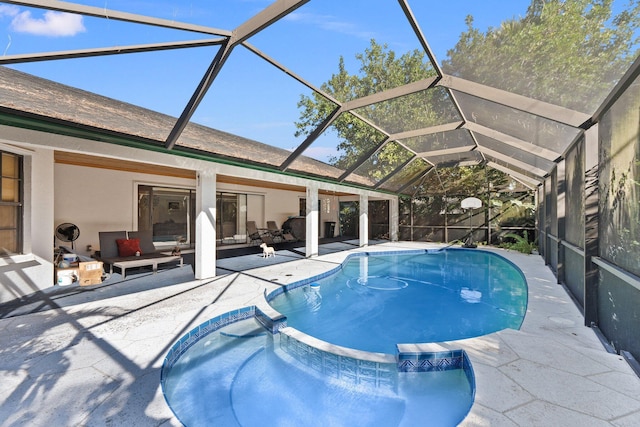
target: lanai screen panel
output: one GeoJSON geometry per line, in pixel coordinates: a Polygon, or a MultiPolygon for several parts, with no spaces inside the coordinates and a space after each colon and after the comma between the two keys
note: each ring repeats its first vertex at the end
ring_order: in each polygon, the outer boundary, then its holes
{"type": "MultiPolygon", "coordinates": [[[[414,154],[395,142],[389,142],[378,152],[371,156],[359,167],[353,172],[358,176],[365,176],[373,180],[377,184],[391,174],[396,171],[412,158],[414,154]]],[[[347,181],[350,179],[347,176],[347,181]]]]}
{"type": "Polygon", "coordinates": [[[624,92],[624,94],[604,116],[599,126],[600,153],[599,160],[600,227],[599,234],[601,257],[640,277],[640,184],[640,96],[640,77],[624,92]]]}
{"type": "Polygon", "coordinates": [[[460,117],[448,92],[443,88],[439,87],[425,90],[380,102],[357,109],[354,112],[364,117],[390,134],[394,134],[460,121],[460,117]]]}
{"type": "Polygon", "coordinates": [[[565,199],[567,216],[565,223],[565,240],[574,247],[562,245],[563,261],[565,272],[563,281],[583,308],[585,303],[584,281],[585,263],[584,254],[574,250],[573,247],[584,249],[585,223],[585,169],[584,138],[568,151],[565,164],[566,184],[566,195],[565,199]]]}
{"type": "MultiPolygon", "coordinates": [[[[532,2],[515,2],[501,2],[499,9],[491,11],[502,18],[500,24],[486,23],[486,18],[478,12],[474,14],[471,2],[465,2],[465,12],[477,18],[472,25],[479,32],[459,45],[474,46],[474,49],[456,50],[451,44],[448,58],[442,58],[443,72],[472,81],[585,113],[593,114],[627,69],[634,58],[626,58],[602,36],[607,35],[608,27],[629,4],[625,1],[614,1],[613,16],[603,15],[600,20],[594,18],[599,11],[594,5],[583,2],[562,1],[552,2],[539,2],[531,8],[532,2]],[[579,13],[590,15],[593,19],[585,19],[579,13]]],[[[417,19],[439,19],[456,15],[456,8],[460,8],[460,2],[441,3],[435,12],[429,3],[413,1],[417,19]]],[[[425,26],[426,37],[434,44],[440,38],[438,33],[425,26]]],[[[627,7],[626,12],[637,15],[627,7]]],[[[479,1],[478,7],[487,7],[479,1]]]]}
{"type": "MultiPolygon", "coordinates": [[[[34,55],[41,57],[61,52],[68,53],[83,50],[91,51],[101,49],[105,52],[99,55],[32,62],[13,62],[10,67],[49,80],[129,104],[121,106],[114,112],[96,110],[88,105],[86,111],[94,113],[89,124],[119,132],[141,135],[154,139],[167,135],[219,48],[219,43],[226,31],[211,32],[207,34],[76,14],[64,14],[26,6],[6,5],[2,16],[10,38],[3,52],[3,56],[34,55]],[[126,123],[129,116],[133,122],[141,120],[131,111],[133,106],[140,107],[167,115],[167,122],[146,116],[147,128],[139,130],[126,123]],[[194,47],[165,50],[136,50],[126,54],[131,47],[177,44],[191,42],[194,47]],[[21,17],[24,27],[17,24],[17,17],[21,17]],[[51,26],[51,22],[58,22],[58,27],[51,26]]],[[[179,17],[189,23],[216,26],[215,20],[222,24],[222,18],[213,19],[214,12],[204,10],[194,14],[184,2],[156,3],[151,8],[141,2],[84,0],[71,3],[96,7],[102,10],[109,8],[128,13],[141,13],[151,18],[172,19],[179,17]]],[[[51,105],[47,112],[51,115],[64,116],[64,112],[73,110],[51,105]]],[[[246,7],[246,19],[251,16],[251,9],[246,7]]],[[[70,117],[84,124],[83,117],[70,117]]],[[[63,96],[58,102],[65,102],[63,96]]]]}
{"type": "Polygon", "coordinates": [[[468,121],[485,127],[554,152],[560,155],[565,151],[581,130],[573,127],[505,106],[470,95],[456,91],[452,91],[458,101],[462,111],[468,121]]]}
{"type": "Polygon", "coordinates": [[[581,139],[572,149],[568,151],[565,164],[566,184],[566,210],[569,220],[565,222],[565,239],[573,245],[584,250],[585,206],[585,170],[584,139],[581,139]]]}
{"type": "MultiPolygon", "coordinates": [[[[311,95],[302,92],[290,105],[297,106],[297,117],[293,118],[298,135],[307,136],[302,154],[336,167],[342,171],[336,178],[356,167],[365,168],[366,156],[375,153],[370,162],[379,161],[379,145],[389,134],[415,126],[429,126],[422,124],[429,115],[415,113],[429,98],[422,92],[404,94],[402,98],[386,93],[404,85],[422,81],[436,75],[435,69],[397,1],[371,2],[359,0],[351,2],[311,1],[303,5],[285,19],[279,20],[251,38],[249,42],[315,90],[311,95]],[[323,121],[332,111],[335,103],[344,108],[325,130],[323,121]],[[380,58],[393,49],[401,65],[384,63],[380,58]],[[365,97],[371,100],[359,103],[365,97]]],[[[300,171],[300,159],[296,158],[286,167],[290,170],[300,171]]],[[[380,178],[376,175],[370,183],[376,183],[380,178]]],[[[440,91],[436,95],[447,96],[445,91],[440,91]]],[[[363,175],[370,176],[372,171],[366,171],[363,175]]],[[[353,173],[348,179],[353,182],[353,173]]]]}
{"type": "Polygon", "coordinates": [[[479,146],[481,147],[480,151],[485,148],[503,156],[502,158],[513,159],[514,163],[521,165],[526,170],[537,173],[542,177],[551,171],[555,165],[555,163],[531,153],[525,150],[516,148],[492,138],[479,134],[475,134],[479,146]]]}
{"type": "MultiPolygon", "coordinates": [[[[304,171],[303,163],[307,162],[309,157],[334,167],[335,172],[331,172],[331,177],[335,179],[339,178],[353,166],[366,160],[368,155],[385,141],[386,135],[357,116],[348,111],[339,115],[310,145],[304,152],[304,157],[298,157],[290,164],[290,169],[296,171],[304,171]]],[[[365,178],[364,182],[361,177],[350,174],[350,180],[360,183],[365,182],[371,185],[376,181],[365,178]]]]}
{"type": "Polygon", "coordinates": [[[482,163],[484,159],[481,153],[477,151],[470,151],[468,152],[448,154],[432,156],[425,156],[425,159],[439,167],[468,166],[473,166],[482,163]]]}
{"type": "Polygon", "coordinates": [[[416,153],[428,155],[429,152],[448,151],[456,150],[461,152],[466,151],[470,151],[476,147],[476,145],[469,131],[465,129],[456,129],[450,131],[442,132],[407,138],[400,140],[401,143],[416,153]]]}
{"type": "Polygon", "coordinates": [[[417,182],[419,182],[419,178],[423,176],[433,169],[433,166],[421,158],[416,157],[411,162],[389,178],[389,179],[379,186],[381,189],[410,195],[414,193],[417,187],[417,182]]]}

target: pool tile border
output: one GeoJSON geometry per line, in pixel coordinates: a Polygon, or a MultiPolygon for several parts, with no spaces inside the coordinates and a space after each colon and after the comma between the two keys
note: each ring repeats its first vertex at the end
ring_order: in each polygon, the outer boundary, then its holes
{"type": "Polygon", "coordinates": [[[184,353],[198,341],[209,334],[238,321],[255,317],[256,310],[255,306],[249,306],[227,312],[221,315],[208,320],[197,326],[182,337],[170,348],[164,360],[161,371],[161,384],[163,384],[169,372],[184,353]]]}

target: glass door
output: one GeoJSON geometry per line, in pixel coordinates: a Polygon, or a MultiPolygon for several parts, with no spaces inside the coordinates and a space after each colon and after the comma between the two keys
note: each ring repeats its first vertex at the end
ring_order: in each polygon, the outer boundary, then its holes
{"type": "Polygon", "coordinates": [[[194,215],[193,190],[186,189],[138,185],[138,230],[153,230],[153,242],[171,244],[189,244],[193,242],[191,234],[192,228],[192,219],[194,215]]]}
{"type": "Polygon", "coordinates": [[[231,244],[246,243],[247,199],[247,194],[242,194],[218,192],[216,200],[217,209],[216,210],[217,215],[216,226],[218,241],[223,244],[231,244]]]}

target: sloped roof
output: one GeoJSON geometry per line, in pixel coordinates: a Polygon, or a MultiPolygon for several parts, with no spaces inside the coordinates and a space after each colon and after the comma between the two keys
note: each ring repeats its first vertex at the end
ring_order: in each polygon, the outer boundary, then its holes
{"type": "MultiPolygon", "coordinates": [[[[0,67],[0,110],[8,114],[26,115],[42,120],[82,127],[97,134],[103,131],[128,137],[138,138],[149,144],[163,147],[169,131],[176,122],[176,118],[130,104],[44,79],[5,67],[0,67]]],[[[195,151],[219,159],[228,159],[243,162],[252,165],[275,169],[290,155],[288,151],[249,139],[193,123],[189,123],[178,139],[176,150],[181,147],[195,151]]],[[[339,169],[313,159],[302,157],[299,163],[301,173],[317,177],[338,176],[342,173],[339,169]]],[[[357,183],[363,185],[373,185],[366,177],[357,177],[357,183]]]]}

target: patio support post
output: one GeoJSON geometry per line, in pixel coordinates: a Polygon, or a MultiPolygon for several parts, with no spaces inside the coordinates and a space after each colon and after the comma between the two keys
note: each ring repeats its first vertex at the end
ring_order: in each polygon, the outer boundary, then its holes
{"type": "Polygon", "coordinates": [[[359,216],[359,246],[364,247],[368,245],[368,195],[360,195],[360,199],[359,208],[360,209],[359,216]]]}
{"type": "Polygon", "coordinates": [[[215,277],[216,273],[216,231],[215,227],[216,221],[216,173],[207,171],[200,171],[197,173],[196,202],[196,218],[195,275],[195,279],[202,279],[215,277]]]}
{"type": "Polygon", "coordinates": [[[305,253],[307,258],[318,256],[319,224],[319,210],[318,189],[317,184],[313,183],[306,187],[306,236],[305,253]]]}
{"type": "Polygon", "coordinates": [[[399,222],[399,198],[395,197],[389,201],[389,240],[393,242],[398,242],[399,222]]]}

